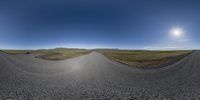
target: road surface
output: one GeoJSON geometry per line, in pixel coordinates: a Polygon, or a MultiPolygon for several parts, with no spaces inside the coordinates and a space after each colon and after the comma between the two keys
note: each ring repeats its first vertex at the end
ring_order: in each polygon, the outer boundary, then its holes
{"type": "Polygon", "coordinates": [[[110,60],[97,52],[93,52],[87,55],[71,59],[59,61],[48,61],[40,59],[35,58],[30,55],[11,55],[0,52],[0,100],[68,100],[121,100],[119,99],[128,100],[191,100],[189,99],[200,100],[200,51],[194,51],[194,52],[180,61],[172,65],[157,69],[147,70],[132,68],[110,60]]]}

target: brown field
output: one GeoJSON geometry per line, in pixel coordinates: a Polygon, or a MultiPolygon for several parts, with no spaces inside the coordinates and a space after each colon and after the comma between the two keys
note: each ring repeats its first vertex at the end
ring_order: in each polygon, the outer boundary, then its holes
{"type": "Polygon", "coordinates": [[[58,48],[54,49],[48,49],[32,50],[1,50],[6,53],[15,55],[20,54],[32,54],[37,55],[34,57],[43,59],[48,60],[62,60],[66,59],[80,56],[86,54],[91,53],[88,50],[84,49],[75,49],[61,48],[58,48]]]}
{"type": "Polygon", "coordinates": [[[170,64],[172,64],[180,60],[191,53],[192,51],[181,50],[179,51],[145,51],[135,50],[137,51],[131,50],[111,50],[107,51],[103,50],[105,51],[101,52],[103,54],[107,57],[113,60],[121,63],[126,64],[133,67],[142,68],[157,68],[166,66],[170,64]]]}

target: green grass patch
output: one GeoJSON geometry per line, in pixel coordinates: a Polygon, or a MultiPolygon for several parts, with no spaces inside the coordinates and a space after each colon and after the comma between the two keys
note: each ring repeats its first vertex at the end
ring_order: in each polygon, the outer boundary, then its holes
{"type": "Polygon", "coordinates": [[[14,55],[19,54],[29,54],[33,51],[29,50],[0,50],[5,53],[14,55]]]}

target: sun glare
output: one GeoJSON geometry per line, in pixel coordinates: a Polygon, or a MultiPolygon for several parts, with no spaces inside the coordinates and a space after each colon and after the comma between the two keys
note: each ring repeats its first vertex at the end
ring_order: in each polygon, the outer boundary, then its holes
{"type": "Polygon", "coordinates": [[[174,37],[178,37],[176,38],[183,36],[183,32],[184,33],[182,29],[178,27],[171,29],[170,34],[174,37]]]}

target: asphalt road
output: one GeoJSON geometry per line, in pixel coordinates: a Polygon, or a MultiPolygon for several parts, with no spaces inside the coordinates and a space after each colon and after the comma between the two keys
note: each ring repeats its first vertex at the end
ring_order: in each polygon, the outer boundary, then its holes
{"type": "Polygon", "coordinates": [[[112,61],[100,54],[95,52],[79,57],[71,59],[59,61],[48,61],[35,58],[30,55],[11,55],[0,52],[0,100],[44,100],[92,100],[118,100],[122,99],[127,100],[183,100],[200,100],[200,51],[194,51],[194,52],[180,61],[175,64],[162,68],[149,70],[145,70],[133,68],[112,61]]]}

